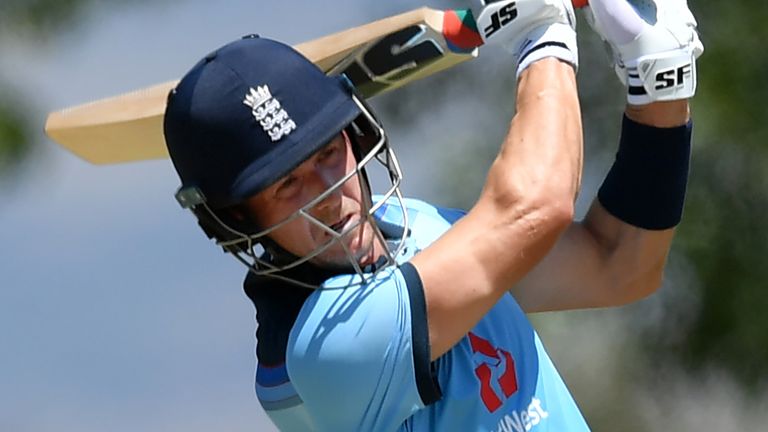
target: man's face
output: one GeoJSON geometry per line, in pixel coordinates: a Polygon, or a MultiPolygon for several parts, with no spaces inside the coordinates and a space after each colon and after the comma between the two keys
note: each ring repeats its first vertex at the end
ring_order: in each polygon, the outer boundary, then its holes
{"type": "MultiPolygon", "coordinates": [[[[287,175],[263,191],[252,197],[245,204],[259,227],[267,228],[282,222],[328,189],[356,168],[357,163],[346,134],[341,133],[322,149],[287,175]]],[[[347,267],[351,264],[339,241],[344,243],[361,265],[371,264],[381,255],[384,247],[374,234],[375,228],[366,216],[370,205],[370,197],[362,189],[358,175],[355,175],[306,212],[338,233],[347,232],[344,236],[311,261],[324,267],[347,267]],[[363,222],[351,230],[351,226],[363,222]]],[[[299,257],[306,256],[330,241],[333,236],[301,215],[272,232],[268,236],[287,251],[299,257]]]]}

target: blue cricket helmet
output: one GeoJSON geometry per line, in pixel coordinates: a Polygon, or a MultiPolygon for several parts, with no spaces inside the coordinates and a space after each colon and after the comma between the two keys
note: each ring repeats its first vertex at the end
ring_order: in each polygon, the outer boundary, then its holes
{"type": "Polygon", "coordinates": [[[289,46],[256,36],[248,36],[212,52],[193,67],[169,95],[164,122],[164,131],[169,153],[183,185],[175,195],[182,206],[191,210],[204,232],[257,276],[272,278],[311,288],[317,288],[312,260],[333,245],[342,243],[345,237],[363,223],[375,224],[374,216],[387,200],[397,200],[405,221],[399,240],[390,248],[389,241],[378,228],[375,233],[379,243],[388,244],[383,265],[370,272],[362,268],[353,254],[345,247],[350,269],[360,276],[360,284],[387,265],[391,265],[404,246],[408,225],[403,198],[399,188],[402,172],[382,126],[365,102],[357,96],[346,78],[327,76],[313,64],[289,46]],[[313,155],[344,130],[358,164],[334,184],[284,220],[270,227],[256,227],[252,220],[234,218],[226,208],[240,203],[279,180],[313,155]],[[310,215],[310,210],[326,197],[354,178],[367,193],[363,217],[338,232],[310,215]],[[304,256],[293,256],[270,238],[270,234],[285,222],[299,217],[329,233],[329,241],[304,256]],[[375,162],[385,168],[391,185],[378,202],[372,202],[366,168],[375,162]]]}
{"type": "Polygon", "coordinates": [[[309,158],[361,114],[360,108],[353,100],[349,86],[344,78],[328,76],[294,49],[279,42],[251,35],[224,46],[205,57],[188,72],[169,96],[164,121],[164,133],[170,156],[182,182],[182,190],[195,192],[179,195],[180,200],[188,200],[190,206],[203,199],[211,209],[222,208],[240,202],[268,187],[309,158]]]}

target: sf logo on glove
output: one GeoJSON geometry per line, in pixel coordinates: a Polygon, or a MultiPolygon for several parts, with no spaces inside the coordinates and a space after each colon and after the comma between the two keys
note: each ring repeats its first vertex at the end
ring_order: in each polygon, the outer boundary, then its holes
{"type": "MultiPolygon", "coordinates": [[[[484,35],[486,40],[509,23],[516,18],[518,14],[516,2],[512,1],[500,6],[498,10],[494,11],[490,16],[490,24],[484,28],[484,35]]],[[[494,3],[492,0],[487,3],[494,3]]]]}
{"type": "Polygon", "coordinates": [[[692,73],[692,64],[690,63],[679,67],[661,71],[656,74],[656,83],[655,90],[662,90],[684,85],[686,78],[690,77],[692,73]]]}

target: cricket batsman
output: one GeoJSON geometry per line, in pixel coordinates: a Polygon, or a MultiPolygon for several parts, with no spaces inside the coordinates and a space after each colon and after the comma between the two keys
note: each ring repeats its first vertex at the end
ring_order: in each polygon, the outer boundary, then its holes
{"type": "Polygon", "coordinates": [[[680,223],[687,180],[691,137],[688,101],[695,93],[696,59],[703,50],[685,0],[592,0],[588,13],[592,26],[613,49],[615,71],[626,87],[628,99],[617,156],[584,220],[573,221],[582,167],[582,127],[575,75],[578,61],[573,10],[569,0],[480,1],[496,5],[475,17],[488,42],[507,43],[517,68],[516,112],[475,205],[465,213],[401,196],[402,173],[380,121],[343,77],[328,77],[289,46],[253,35],[220,48],[196,64],[170,94],[163,127],[169,151],[182,183],[176,198],[195,215],[203,231],[248,268],[244,289],[256,308],[258,326],[256,394],[274,424],[284,431],[519,431],[583,431],[589,428],[525,313],[622,305],[645,297],[658,288],[676,224],[680,223]],[[374,164],[384,165],[391,183],[378,194],[372,192],[366,169],[374,164]]]}

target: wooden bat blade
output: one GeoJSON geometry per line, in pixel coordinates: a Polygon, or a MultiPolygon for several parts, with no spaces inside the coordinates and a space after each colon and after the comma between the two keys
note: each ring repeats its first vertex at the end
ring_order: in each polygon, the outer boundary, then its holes
{"type": "MultiPolygon", "coordinates": [[[[481,39],[473,37],[474,20],[470,23],[462,11],[440,11],[427,8],[421,8],[300,44],[294,47],[328,74],[345,73],[358,88],[363,97],[372,97],[475,57],[478,53],[474,48],[481,43],[481,39]]],[[[168,157],[163,135],[162,122],[168,93],[179,81],[170,81],[155,86],[50,113],[44,129],[50,138],[84,159],[95,164],[108,164],[168,157]]]]}
{"type": "Polygon", "coordinates": [[[132,92],[55,112],[49,114],[45,127],[46,134],[52,139],[75,154],[94,164],[104,164],[163,158],[169,156],[163,139],[162,120],[169,91],[175,87],[179,80],[175,80],[132,92]]]}

